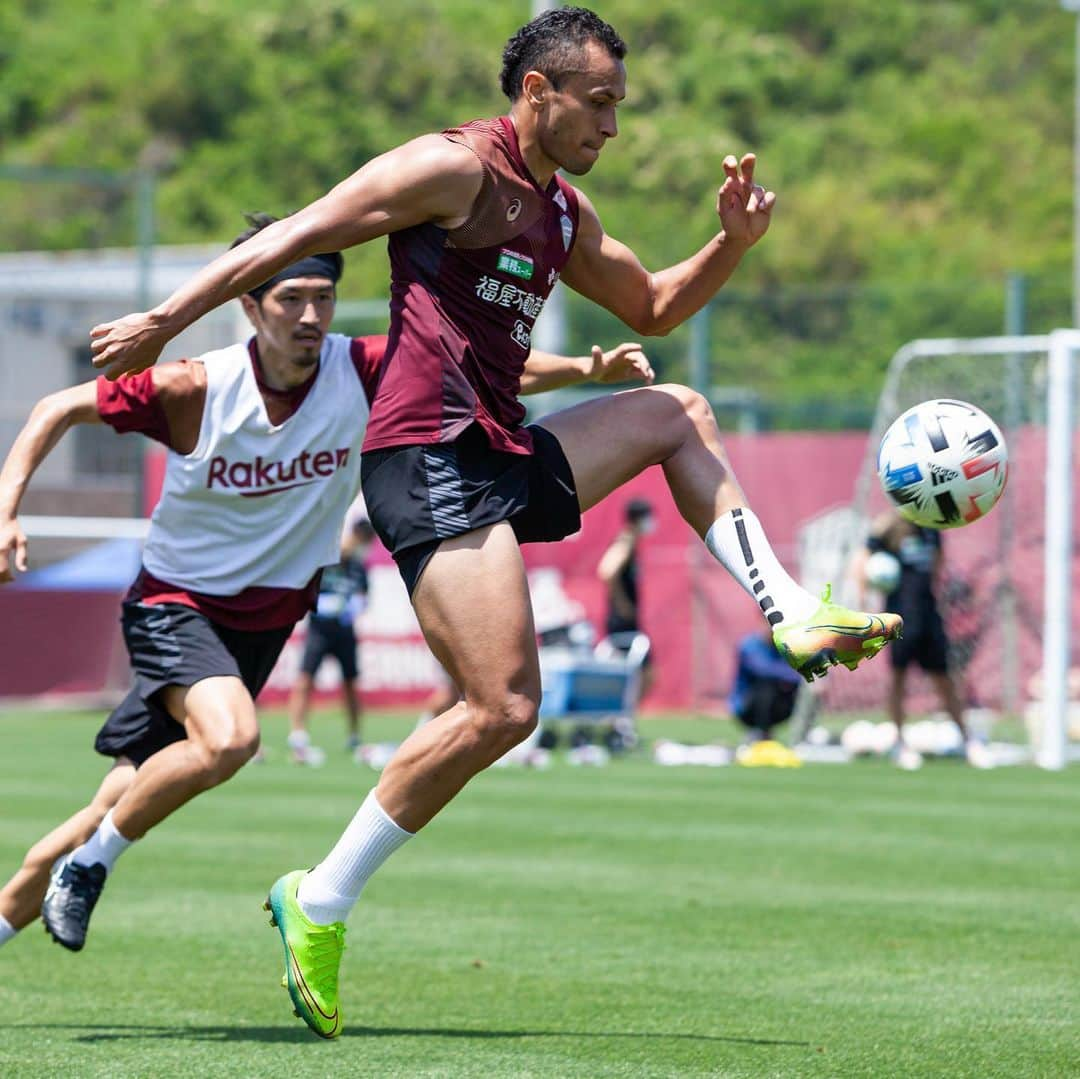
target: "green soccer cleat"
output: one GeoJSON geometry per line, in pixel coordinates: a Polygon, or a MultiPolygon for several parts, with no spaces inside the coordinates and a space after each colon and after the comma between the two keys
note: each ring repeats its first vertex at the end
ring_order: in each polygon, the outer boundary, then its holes
{"type": "Polygon", "coordinates": [[[278,928],[285,950],[285,974],[281,985],[288,989],[296,1013],[320,1038],[331,1039],[341,1034],[342,1023],[338,1001],[338,976],[344,946],[345,926],[341,921],[325,926],[312,923],[303,912],[297,900],[297,887],[306,873],[300,869],[284,876],[274,883],[263,908],[271,912],[270,924],[278,928]]]}
{"type": "Polygon", "coordinates": [[[853,671],[862,660],[871,658],[889,642],[902,637],[903,619],[893,613],[871,614],[851,610],[831,602],[831,586],[826,586],[821,605],[808,620],[775,628],[772,638],[778,650],[791,667],[809,682],[828,673],[829,666],[841,664],[853,671]]]}

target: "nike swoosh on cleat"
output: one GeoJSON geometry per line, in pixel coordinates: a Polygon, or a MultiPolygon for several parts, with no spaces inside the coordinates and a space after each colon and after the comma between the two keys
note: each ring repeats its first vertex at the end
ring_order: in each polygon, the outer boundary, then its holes
{"type": "Polygon", "coordinates": [[[312,1010],[317,1012],[327,1020],[336,1022],[338,1015],[338,1008],[331,1014],[324,1012],[315,1000],[303,977],[291,946],[287,945],[289,949],[290,963],[296,982],[306,1002],[312,1010]]]}
{"type": "Polygon", "coordinates": [[[844,626],[833,624],[818,624],[807,628],[811,631],[816,630],[829,630],[844,634],[855,636],[870,634],[871,636],[886,635],[886,628],[881,620],[872,616],[868,616],[866,624],[862,626],[844,626]],[[880,627],[879,631],[871,634],[871,631],[875,629],[875,622],[880,627]]]}

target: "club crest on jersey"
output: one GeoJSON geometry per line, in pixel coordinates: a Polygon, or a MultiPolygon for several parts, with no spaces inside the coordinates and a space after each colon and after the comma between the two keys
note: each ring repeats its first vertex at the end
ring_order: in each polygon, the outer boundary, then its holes
{"type": "Polygon", "coordinates": [[[349,446],[332,451],[324,450],[313,453],[305,450],[289,461],[271,461],[257,455],[253,461],[230,461],[224,456],[214,456],[209,463],[206,486],[211,489],[218,488],[235,491],[243,497],[262,497],[313,483],[333,476],[336,471],[347,464],[350,452],[349,446]]]}
{"type": "Polygon", "coordinates": [[[497,264],[498,271],[507,273],[525,280],[531,279],[534,271],[534,264],[532,258],[526,255],[505,248],[500,251],[497,264]]]}
{"type": "Polygon", "coordinates": [[[569,216],[564,214],[560,216],[560,227],[561,227],[564,250],[569,250],[573,237],[574,228],[573,223],[569,216]]]}
{"type": "Polygon", "coordinates": [[[519,198],[513,198],[508,207],[506,213],[506,218],[507,222],[512,223],[517,220],[521,213],[523,208],[523,201],[519,198]]]}

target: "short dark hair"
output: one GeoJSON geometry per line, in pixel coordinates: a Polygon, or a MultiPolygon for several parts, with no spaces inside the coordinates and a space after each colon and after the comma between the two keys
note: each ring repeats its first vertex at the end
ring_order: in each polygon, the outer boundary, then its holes
{"type": "Polygon", "coordinates": [[[546,76],[558,90],[563,75],[576,69],[582,51],[589,41],[594,41],[603,46],[612,57],[622,60],[627,52],[626,44],[612,27],[589,9],[578,7],[564,7],[544,12],[519,29],[510,39],[504,48],[500,84],[503,92],[513,103],[521,95],[524,75],[531,70],[537,70],[546,76]]]}
{"type": "Polygon", "coordinates": [[[276,216],[263,212],[245,212],[243,216],[249,226],[234,239],[229,246],[230,250],[238,246],[252,237],[265,228],[279,220],[276,216]]]}

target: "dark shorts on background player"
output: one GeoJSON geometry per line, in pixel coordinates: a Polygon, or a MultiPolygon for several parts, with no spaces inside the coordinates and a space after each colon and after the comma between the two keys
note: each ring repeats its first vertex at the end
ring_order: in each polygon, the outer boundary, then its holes
{"type": "MultiPolygon", "coordinates": [[[[652,640],[638,629],[622,630],[612,630],[608,628],[607,637],[612,647],[617,651],[623,654],[628,654],[639,636],[644,636],[646,641],[646,649],[640,665],[644,668],[652,666],[654,661],[654,652],[652,640]]],[[[612,624],[609,620],[608,627],[612,624]]]]}
{"type": "Polygon", "coordinates": [[[134,687],[106,721],[95,739],[95,750],[109,757],[127,756],[138,766],[160,749],[187,736],[185,730],[160,703],[159,691],[169,685],[190,686],[208,677],[225,676],[239,677],[254,699],[263,688],[291,632],[291,626],[267,630],[243,631],[219,625],[194,609],[178,604],[147,605],[125,602],[122,615],[122,627],[134,677],[134,687]]]}
{"type": "Polygon", "coordinates": [[[538,425],[530,425],[535,453],[526,455],[492,451],[481,428],[474,423],[453,443],[395,447],[365,452],[362,464],[362,487],[368,515],[380,539],[393,555],[411,596],[431,555],[443,540],[506,520],[511,524],[519,543],[557,541],[580,530],[580,511],[571,468],[555,436],[538,425]]]}
{"type": "Polygon", "coordinates": [[[357,648],[357,639],[352,625],[338,620],[311,616],[308,621],[306,641],[300,671],[313,678],[323,660],[329,655],[333,656],[341,666],[342,676],[345,681],[353,681],[358,677],[357,648]]]}
{"type": "Polygon", "coordinates": [[[904,619],[903,637],[891,642],[888,652],[892,668],[899,670],[905,669],[913,662],[929,673],[945,673],[948,669],[948,643],[941,616],[936,607],[901,612],[904,619]]]}

